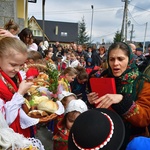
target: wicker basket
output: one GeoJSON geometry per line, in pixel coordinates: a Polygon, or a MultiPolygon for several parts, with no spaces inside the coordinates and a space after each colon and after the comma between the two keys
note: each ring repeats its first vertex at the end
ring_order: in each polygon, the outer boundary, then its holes
{"type": "MultiPolygon", "coordinates": [[[[45,74],[49,77],[43,77],[42,75],[42,78],[39,77],[32,79],[31,80],[34,84],[34,86],[36,86],[36,88],[32,90],[32,93],[30,88],[29,90],[29,97],[28,101],[31,97],[32,100],[33,95],[35,95],[40,96],[40,92],[36,89],[40,87],[44,87],[48,88],[48,90],[54,93],[58,92],[57,91],[58,81],[58,73],[57,69],[55,69],[53,64],[45,64],[47,65],[39,64],[29,64],[31,65],[27,65],[26,68],[30,68],[33,67],[38,69],[39,71],[40,72],[45,74]]],[[[41,113],[36,113],[36,111],[38,112],[39,110],[33,110],[35,111],[31,111],[27,114],[31,117],[34,118],[39,118],[45,120],[43,119],[50,121],[56,118],[57,116],[57,114],[53,113],[49,113],[43,112],[45,113],[42,113],[46,115],[39,114],[41,113]]],[[[40,73],[39,76],[41,75],[40,73]]],[[[31,103],[30,104],[32,107],[31,103]]],[[[30,78],[29,80],[30,82],[30,78]]],[[[53,98],[52,99],[53,101],[53,98]]]]}

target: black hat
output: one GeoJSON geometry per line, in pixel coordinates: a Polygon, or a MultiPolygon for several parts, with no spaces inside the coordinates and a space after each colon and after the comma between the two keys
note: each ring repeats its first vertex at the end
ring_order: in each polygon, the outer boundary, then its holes
{"type": "Polygon", "coordinates": [[[59,53],[55,56],[59,59],[62,59],[64,57],[59,53]]]}
{"type": "Polygon", "coordinates": [[[119,115],[112,111],[107,109],[97,108],[99,109],[95,109],[89,110],[81,114],[80,115],[75,121],[70,131],[68,142],[68,149],[71,150],[80,150],[78,149],[85,150],[111,150],[119,150],[123,142],[125,133],[125,130],[123,122],[119,115]]]}

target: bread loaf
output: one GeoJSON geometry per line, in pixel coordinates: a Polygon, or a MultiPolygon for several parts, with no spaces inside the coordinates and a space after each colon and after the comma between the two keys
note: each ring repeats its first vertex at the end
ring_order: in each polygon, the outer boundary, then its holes
{"type": "Polygon", "coordinates": [[[38,86],[34,85],[32,85],[28,91],[29,94],[32,95],[37,95],[35,94],[39,91],[37,91],[38,86]]]}
{"type": "Polygon", "coordinates": [[[35,118],[39,118],[48,116],[48,113],[44,112],[46,111],[38,110],[33,110],[31,111],[27,114],[31,117],[35,118]]]}
{"type": "Polygon", "coordinates": [[[38,110],[42,110],[47,112],[50,113],[56,113],[54,112],[58,110],[58,104],[55,102],[51,100],[43,100],[45,101],[41,101],[37,106],[38,110]]]}

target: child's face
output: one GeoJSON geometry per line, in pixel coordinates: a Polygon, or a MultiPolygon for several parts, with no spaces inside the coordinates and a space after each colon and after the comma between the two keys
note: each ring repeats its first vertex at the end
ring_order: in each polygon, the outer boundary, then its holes
{"type": "Polygon", "coordinates": [[[76,56],[73,54],[71,54],[70,59],[73,60],[71,61],[76,60],[76,56]]]}
{"type": "Polygon", "coordinates": [[[0,67],[9,77],[13,78],[19,71],[24,64],[24,62],[25,62],[27,58],[27,53],[26,55],[15,51],[14,50],[13,57],[12,56],[4,57],[4,56],[0,58],[0,67]]]}
{"type": "Polygon", "coordinates": [[[57,62],[62,62],[62,58],[57,58],[57,62]]]}
{"type": "Polygon", "coordinates": [[[66,58],[68,60],[70,60],[70,55],[67,55],[66,58]]]}
{"type": "Polygon", "coordinates": [[[49,52],[47,56],[48,58],[52,58],[53,54],[52,52],[49,52]]]}
{"type": "Polygon", "coordinates": [[[83,83],[87,82],[87,79],[85,79],[81,80],[77,78],[78,80],[79,85],[80,84],[85,84],[83,83]]]}
{"type": "Polygon", "coordinates": [[[26,64],[34,64],[35,63],[33,59],[29,58],[31,59],[27,59],[26,64]]]}
{"type": "Polygon", "coordinates": [[[51,46],[49,49],[50,52],[53,52],[53,48],[51,46]]]}
{"type": "Polygon", "coordinates": [[[17,35],[19,32],[19,27],[17,30],[11,29],[9,30],[13,35],[17,35]]]}
{"type": "Polygon", "coordinates": [[[74,80],[76,76],[77,75],[71,75],[73,76],[66,74],[66,78],[69,83],[73,81],[74,81],[74,80]]]}
{"type": "Polygon", "coordinates": [[[90,48],[89,47],[88,52],[92,52],[92,49],[90,48]]]}
{"type": "Polygon", "coordinates": [[[80,114],[80,112],[74,111],[73,112],[69,112],[67,115],[66,121],[66,125],[67,129],[69,129],[70,130],[73,124],[76,119],[80,114]]]}
{"type": "Polygon", "coordinates": [[[105,52],[105,50],[102,46],[99,50],[99,51],[102,56],[105,52]]]}
{"type": "Polygon", "coordinates": [[[87,62],[88,65],[91,66],[91,62],[87,62]]]}
{"type": "Polygon", "coordinates": [[[84,62],[84,60],[85,62],[84,57],[82,57],[80,58],[81,62],[84,62]]]}
{"type": "Polygon", "coordinates": [[[73,95],[71,95],[65,98],[65,99],[61,101],[65,109],[66,109],[66,108],[71,100],[73,100],[77,98],[73,95]]]}

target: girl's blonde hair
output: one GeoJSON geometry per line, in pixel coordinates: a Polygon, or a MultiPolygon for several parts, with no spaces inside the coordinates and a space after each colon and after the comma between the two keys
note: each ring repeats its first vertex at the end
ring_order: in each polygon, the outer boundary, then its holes
{"type": "Polygon", "coordinates": [[[27,47],[23,42],[16,38],[12,37],[3,37],[5,38],[1,38],[0,41],[0,57],[6,56],[5,57],[9,56],[13,56],[14,55],[14,51],[25,54],[27,53],[27,47]]]}
{"type": "Polygon", "coordinates": [[[28,58],[26,59],[31,59],[35,62],[39,62],[38,61],[43,59],[42,55],[37,51],[29,51],[28,54],[28,58]]]}
{"type": "Polygon", "coordinates": [[[70,76],[78,75],[76,74],[78,73],[76,69],[72,67],[67,67],[66,69],[62,71],[61,75],[65,75],[68,74],[70,76]]]}

